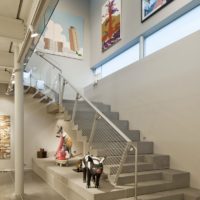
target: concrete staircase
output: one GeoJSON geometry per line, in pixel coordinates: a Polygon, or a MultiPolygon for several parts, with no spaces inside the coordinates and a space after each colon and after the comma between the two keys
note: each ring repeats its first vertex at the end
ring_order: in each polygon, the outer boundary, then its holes
{"type": "MultiPolygon", "coordinates": [[[[144,200],[200,200],[200,192],[197,190],[189,188],[190,184],[190,174],[187,172],[171,169],[169,168],[170,164],[170,159],[169,155],[160,155],[154,153],[154,143],[150,141],[140,141],[140,130],[129,130],[129,122],[126,120],[119,120],[119,113],[111,111],[111,107],[102,103],[94,103],[96,107],[100,109],[116,126],[132,140],[137,147],[139,155],[138,158],[138,191],[139,199],[144,200]]],[[[102,180],[102,188],[101,192],[93,192],[93,197],[84,198],[82,199],[109,200],[115,199],[124,200],[129,200],[133,199],[134,193],[134,173],[135,165],[134,160],[135,156],[133,151],[128,152],[128,155],[117,183],[118,186],[112,185],[115,176],[116,170],[119,166],[119,159],[121,156],[119,149],[112,149],[113,144],[102,149],[102,144],[96,144],[95,149],[91,149],[93,154],[99,156],[107,156],[104,165],[104,173],[108,175],[106,176],[114,189],[110,190],[104,190],[103,186],[108,184],[106,180],[102,180]],[[114,188],[119,186],[120,190],[114,188]]],[[[93,121],[95,112],[84,102],[79,102],[77,109],[75,120],[75,126],[72,125],[72,132],[76,135],[75,137],[78,142],[82,142],[86,149],[87,144],[93,121]]],[[[68,100],[63,101],[64,106],[63,113],[58,112],[62,109],[56,103],[52,103],[47,106],[48,113],[57,114],[56,117],[65,121],[70,121],[74,104],[74,101],[68,100]]],[[[27,93],[34,93],[33,98],[41,98],[45,97],[41,94],[38,94],[31,88],[27,93]]],[[[100,134],[103,123],[100,120],[96,128],[100,134]]],[[[44,103],[48,103],[52,101],[49,97],[44,103]]],[[[86,189],[85,193],[89,192],[90,194],[91,190],[86,189]]],[[[109,143],[114,143],[115,141],[110,140],[109,143]]]]}

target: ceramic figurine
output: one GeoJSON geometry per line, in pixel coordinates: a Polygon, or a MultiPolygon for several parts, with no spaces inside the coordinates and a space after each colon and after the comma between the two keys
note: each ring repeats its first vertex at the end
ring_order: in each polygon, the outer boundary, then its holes
{"type": "Polygon", "coordinates": [[[90,187],[91,178],[92,178],[95,184],[95,188],[97,188],[99,187],[99,183],[101,175],[103,172],[103,162],[105,159],[104,157],[102,158],[92,156],[88,154],[88,155],[85,156],[82,161],[83,175],[83,182],[88,182],[86,183],[88,188],[90,187]]]}

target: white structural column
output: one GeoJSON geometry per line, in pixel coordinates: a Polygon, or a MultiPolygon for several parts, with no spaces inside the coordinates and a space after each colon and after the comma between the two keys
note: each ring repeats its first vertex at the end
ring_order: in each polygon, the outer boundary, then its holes
{"type": "Polygon", "coordinates": [[[23,71],[22,67],[18,61],[19,49],[18,45],[15,45],[14,57],[14,61],[15,81],[15,131],[15,195],[21,197],[19,196],[23,197],[24,191],[24,99],[23,78],[23,71]]]}

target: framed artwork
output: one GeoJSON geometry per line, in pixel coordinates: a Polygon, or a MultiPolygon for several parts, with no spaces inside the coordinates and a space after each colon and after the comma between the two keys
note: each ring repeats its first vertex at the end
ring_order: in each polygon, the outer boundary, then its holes
{"type": "Polygon", "coordinates": [[[74,16],[65,12],[63,9],[59,9],[59,7],[58,7],[53,14],[42,37],[41,38],[39,43],[37,47],[37,50],[39,50],[45,53],[53,54],[55,55],[78,59],[83,59],[83,17],[78,16],[74,16]]]}
{"type": "Polygon", "coordinates": [[[4,115],[0,115],[0,159],[10,159],[11,155],[11,150],[10,137],[11,139],[10,134],[10,116],[4,115]]]}
{"type": "Polygon", "coordinates": [[[142,10],[141,15],[142,13],[141,17],[141,21],[144,22],[146,20],[161,9],[163,8],[171,2],[174,0],[141,0],[141,6],[142,10]]]}
{"type": "Polygon", "coordinates": [[[121,15],[121,0],[106,0],[105,4],[102,7],[102,17],[101,21],[102,31],[102,52],[106,51],[108,49],[115,44],[121,39],[120,36],[121,15]]]}

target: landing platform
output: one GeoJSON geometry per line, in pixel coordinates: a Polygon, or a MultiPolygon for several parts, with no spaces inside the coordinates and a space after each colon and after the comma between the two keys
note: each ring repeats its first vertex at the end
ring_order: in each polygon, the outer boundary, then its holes
{"type": "Polygon", "coordinates": [[[82,178],[82,173],[73,171],[76,167],[75,164],[80,158],[76,157],[75,159],[70,159],[67,167],[62,167],[56,166],[55,160],[53,158],[41,159],[33,159],[33,171],[37,174],[51,186],[60,194],[67,200],[100,200],[104,199],[104,200],[108,199],[112,200],[126,197],[128,195],[126,194],[127,190],[125,189],[131,189],[133,186],[119,186],[115,187],[107,180],[100,179],[100,186],[98,189],[94,187],[93,183],[91,181],[91,188],[86,188],[86,183],[83,183],[82,178]]]}
{"type": "MultiPolygon", "coordinates": [[[[98,189],[94,187],[93,183],[91,183],[91,188],[86,188],[86,184],[82,182],[82,173],[73,171],[76,167],[76,163],[80,158],[76,157],[71,159],[66,167],[61,167],[56,165],[55,159],[51,158],[43,159],[33,159],[33,171],[37,174],[55,190],[66,200],[129,200],[133,199],[134,191],[134,187],[131,183],[123,186],[115,186],[110,183],[107,179],[102,178],[100,182],[100,186],[98,189]]],[[[177,184],[177,182],[169,182],[169,180],[160,179],[162,180],[154,180],[147,182],[138,183],[138,192],[141,196],[138,196],[138,200],[188,200],[200,200],[200,191],[182,186],[177,184]]],[[[174,170],[167,170],[166,172],[172,174],[176,178],[181,179],[177,181],[179,182],[183,182],[180,175],[181,172],[174,170]]]]}

